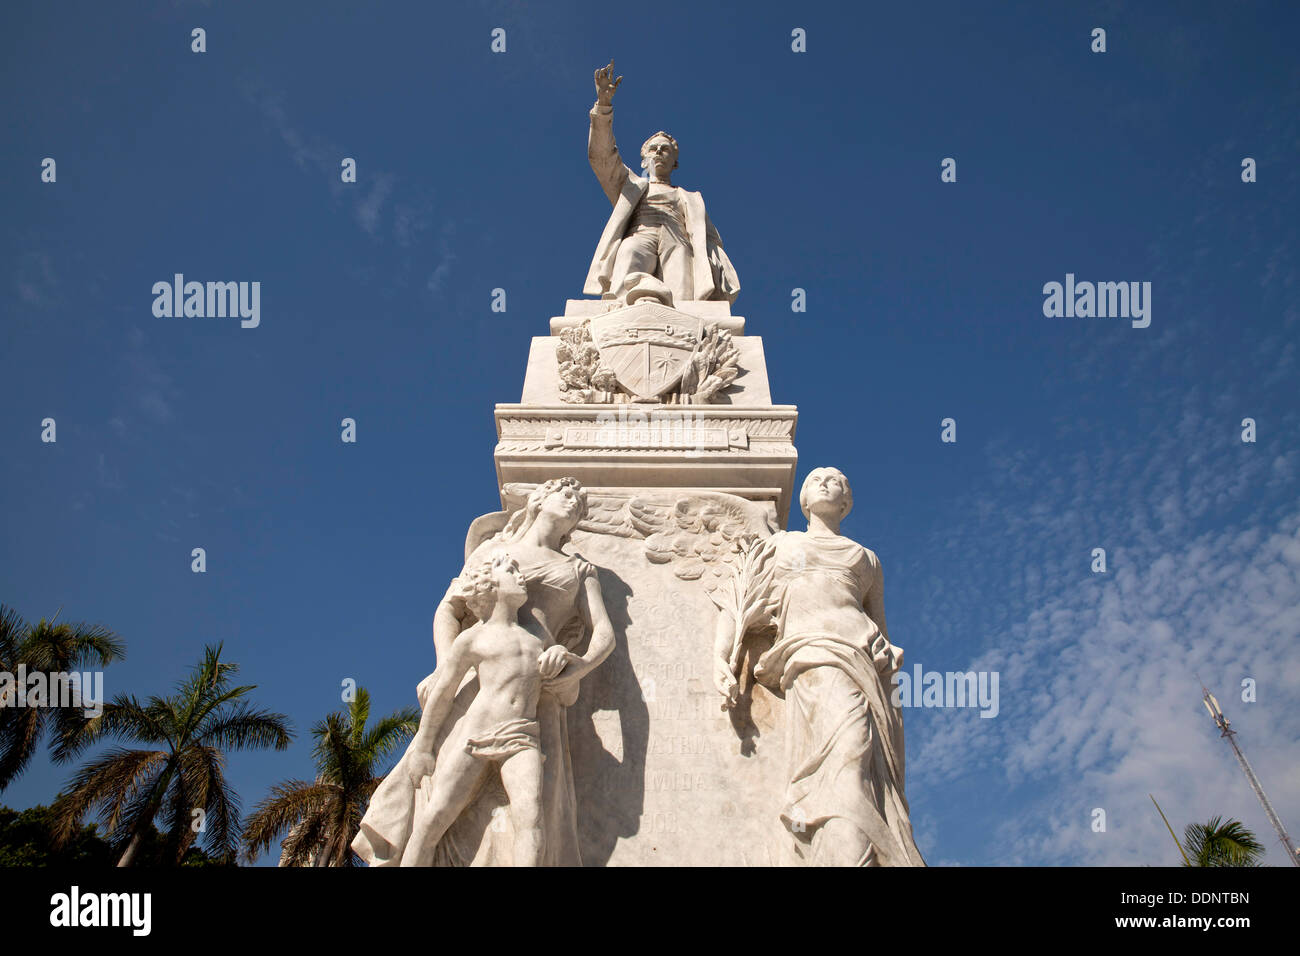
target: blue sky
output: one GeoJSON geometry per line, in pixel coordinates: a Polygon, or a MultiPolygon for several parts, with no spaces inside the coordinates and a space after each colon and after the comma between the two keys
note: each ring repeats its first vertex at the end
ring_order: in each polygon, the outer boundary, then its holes
{"type": "MultiPolygon", "coordinates": [[[[735,309],[764,340],[774,401],[799,405],[799,475],[827,463],[849,474],[858,504],[843,530],[882,556],[891,635],[927,670],[998,670],[1002,712],[908,711],[908,796],[919,846],[932,864],[1174,863],[1175,854],[1146,794],[1154,793],[1176,826],[1221,813],[1245,820],[1282,864],[1271,828],[1200,705],[1196,673],[1216,690],[1282,818],[1300,831],[1300,410],[1296,240],[1300,89],[1294,4],[1047,4],[1020,3],[853,4],[379,4],[11,3],[3,11],[3,225],[0,229],[0,599],[27,616],[102,621],[128,640],[129,657],[106,674],[109,692],[164,693],[210,642],[223,641],[264,705],[289,713],[301,735],[288,753],[233,755],[229,773],[249,808],[279,779],[311,776],[308,726],[338,705],[340,680],[355,677],[384,712],[406,704],[431,663],[430,621],[474,516],[497,509],[492,404],[518,400],[530,337],[577,295],[609,207],[584,158],[593,69],[617,59],[616,128],[626,160],[646,134],[664,127],[682,143],[677,183],[703,192],[743,287],[735,309]],[[155,319],[151,286],[178,271],[193,279],[261,281],[261,327],[242,330],[235,319],[155,319]],[[1095,281],[1151,281],[1152,323],[1044,317],[1042,286],[1069,273],[1095,281]],[[358,184],[338,182],[342,157],[357,158],[358,184]],[[358,420],[357,445],[338,441],[343,416],[358,420]],[[190,573],[190,548],[207,549],[208,573],[190,573]],[[1093,547],[1107,548],[1108,574],[1089,572],[1093,547]],[[940,443],[940,419],[957,419],[958,442],[940,443]],[[190,53],[192,27],[207,29],[207,53],[190,53]],[[958,182],[939,182],[942,158],[957,159],[958,182]],[[58,443],[40,443],[44,417],[57,419],[58,443]],[[1245,156],[1258,161],[1258,183],[1240,182],[1245,156]],[[1241,442],[1241,418],[1257,420],[1258,442],[1241,442]],[[1105,55],[1088,49],[1096,26],[1108,30],[1105,55]],[[57,159],[57,183],[39,181],[45,156],[57,159]],[[492,28],[507,30],[507,52],[489,51],[492,28]],[[792,288],[807,290],[807,313],[790,311],[792,288]],[[1107,833],[1091,831],[1092,808],[1107,809],[1107,833]],[[1242,679],[1257,680],[1257,702],[1239,701],[1242,679]],[[807,53],[790,51],[793,28],[807,30],[807,53]],[[509,295],[504,315],[489,308],[496,287],[509,295]]],[[[48,800],[73,770],[39,761],[0,800],[15,807],[48,800]]]]}

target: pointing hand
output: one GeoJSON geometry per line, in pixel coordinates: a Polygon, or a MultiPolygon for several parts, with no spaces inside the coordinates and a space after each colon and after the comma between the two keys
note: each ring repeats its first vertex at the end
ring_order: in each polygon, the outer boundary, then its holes
{"type": "Polygon", "coordinates": [[[611,104],[613,95],[624,77],[613,78],[614,62],[612,58],[608,66],[595,71],[594,78],[597,94],[597,103],[607,106],[611,104]]]}

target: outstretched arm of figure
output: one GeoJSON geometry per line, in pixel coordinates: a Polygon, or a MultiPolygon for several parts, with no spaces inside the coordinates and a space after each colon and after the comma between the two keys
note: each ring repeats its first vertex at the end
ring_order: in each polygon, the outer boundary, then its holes
{"type": "Polygon", "coordinates": [[[470,613],[463,600],[453,595],[457,582],[453,580],[436,609],[433,624],[433,638],[435,649],[435,666],[440,668],[444,658],[449,652],[455,639],[463,628],[465,620],[470,613]]]}
{"type": "Polygon", "coordinates": [[[440,659],[428,697],[424,707],[419,727],[408,749],[412,757],[409,772],[417,781],[432,772],[436,737],[451,709],[457,688],[474,661],[464,641],[455,642],[444,657],[440,659]]]}
{"type": "Polygon", "coordinates": [[[616,203],[621,191],[632,172],[619,157],[612,129],[612,97],[623,77],[613,78],[613,60],[608,66],[595,71],[595,83],[597,91],[597,100],[590,113],[589,146],[588,151],[590,164],[607,197],[612,205],[616,203]]]}

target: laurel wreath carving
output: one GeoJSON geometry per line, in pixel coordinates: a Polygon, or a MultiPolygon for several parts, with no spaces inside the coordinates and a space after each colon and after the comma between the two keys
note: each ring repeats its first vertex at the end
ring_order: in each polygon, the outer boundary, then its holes
{"type": "Polygon", "coordinates": [[[574,403],[609,403],[619,387],[613,372],[603,364],[598,350],[592,340],[589,320],[579,326],[562,330],[556,348],[559,371],[561,400],[574,403]]]}

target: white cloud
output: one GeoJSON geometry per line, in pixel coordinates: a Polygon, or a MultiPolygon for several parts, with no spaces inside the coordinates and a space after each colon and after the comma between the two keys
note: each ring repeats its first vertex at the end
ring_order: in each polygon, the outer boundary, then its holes
{"type": "MultiPolygon", "coordinates": [[[[946,549],[958,554],[1016,554],[1024,567],[1009,573],[1015,587],[998,589],[989,571],[973,572],[988,600],[1004,606],[1007,624],[990,632],[975,662],[924,660],[927,668],[997,670],[1001,676],[1001,715],[988,721],[971,712],[947,711],[926,722],[922,739],[909,740],[909,795],[941,794],[955,777],[974,774],[978,786],[1007,803],[1005,820],[990,836],[985,863],[1173,864],[1177,853],[1147,794],[1154,793],[1181,837],[1182,826],[1220,814],[1241,819],[1270,847],[1270,862],[1281,862],[1274,834],[1246,781],[1200,703],[1198,677],[1215,689],[1280,815],[1300,827],[1300,770],[1296,770],[1300,721],[1300,514],[1294,495],[1295,453],[1279,443],[1243,445],[1231,421],[1198,410],[1202,400],[1191,394],[1178,421],[1142,441],[1117,433],[1063,470],[1058,456],[990,446],[990,487],[972,493],[969,524],[947,536],[946,549]],[[1109,573],[1095,576],[1088,569],[1091,546],[1107,547],[1109,573]],[[1240,702],[1240,681],[1249,677],[1259,682],[1258,703],[1240,702]],[[1107,832],[1093,833],[1091,810],[1106,809],[1107,832]],[[1098,505],[1123,502],[1122,513],[1097,514],[1098,505]]],[[[1279,434],[1295,433],[1295,415],[1278,415],[1279,434]]]]}
{"type": "Polygon", "coordinates": [[[398,246],[408,246],[422,233],[428,230],[434,221],[433,193],[427,189],[405,190],[408,195],[401,195],[398,189],[398,177],[391,172],[369,168],[358,162],[358,183],[345,185],[341,179],[341,162],[346,157],[359,158],[354,151],[343,148],[320,136],[302,130],[294,124],[285,105],[286,95],[281,91],[269,90],[255,80],[245,78],[241,83],[244,95],[261,113],[278,135],[298,168],[321,178],[334,198],[350,202],[357,223],[367,235],[378,238],[389,234],[398,246]]]}

